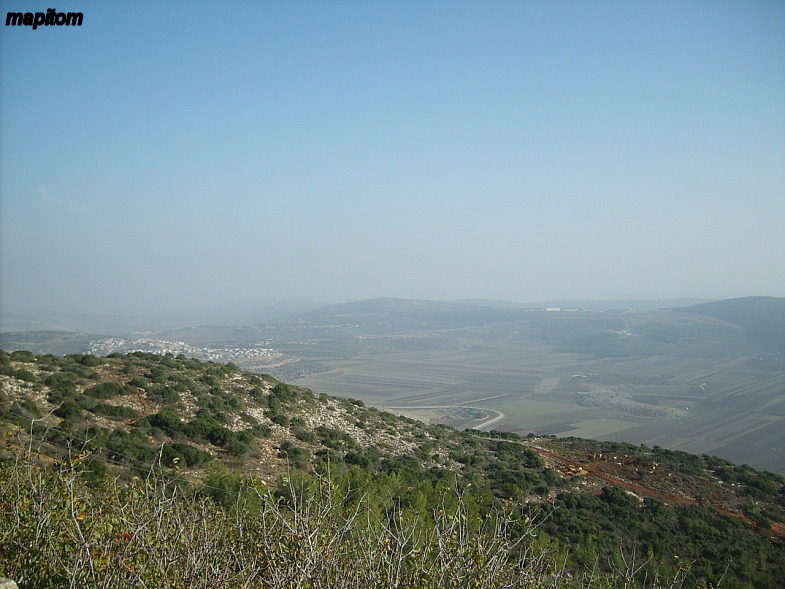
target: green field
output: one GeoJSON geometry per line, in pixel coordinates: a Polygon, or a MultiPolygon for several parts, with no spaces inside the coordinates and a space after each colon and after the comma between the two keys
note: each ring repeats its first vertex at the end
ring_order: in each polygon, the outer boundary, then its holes
{"type": "Polygon", "coordinates": [[[715,455],[762,469],[785,474],[785,371],[777,364],[758,362],[751,358],[713,358],[660,356],[601,359],[584,354],[557,353],[539,341],[470,344],[462,350],[387,353],[331,362],[336,368],[333,372],[301,378],[297,383],[330,394],[358,398],[377,407],[467,405],[503,411],[508,417],[496,428],[521,433],[551,434],[656,445],[695,453],[715,455]],[[586,398],[599,399],[587,405],[586,398]]]}

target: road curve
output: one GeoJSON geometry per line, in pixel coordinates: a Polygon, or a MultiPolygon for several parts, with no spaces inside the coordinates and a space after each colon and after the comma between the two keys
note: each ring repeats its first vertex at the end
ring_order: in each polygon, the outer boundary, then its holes
{"type": "Polygon", "coordinates": [[[402,411],[411,410],[432,410],[445,409],[464,408],[477,409],[491,413],[495,413],[496,415],[470,428],[479,431],[486,431],[493,426],[507,418],[507,415],[500,411],[481,407],[465,405],[435,405],[431,406],[395,406],[387,407],[387,410],[394,411],[398,410],[402,411]]]}
{"type": "Polygon", "coordinates": [[[506,414],[500,411],[482,408],[485,411],[497,413],[497,415],[482,423],[471,428],[472,429],[480,431],[486,431],[498,423],[507,418],[506,414]]]}

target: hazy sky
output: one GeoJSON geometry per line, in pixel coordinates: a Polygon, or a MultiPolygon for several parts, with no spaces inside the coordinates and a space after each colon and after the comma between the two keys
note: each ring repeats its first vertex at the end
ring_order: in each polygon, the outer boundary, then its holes
{"type": "MultiPolygon", "coordinates": [[[[727,1],[341,1],[175,2],[59,1],[56,10],[83,12],[83,27],[4,27],[0,31],[1,282],[3,310],[89,311],[119,314],[213,305],[243,298],[269,302],[306,298],[329,302],[384,296],[438,299],[481,297],[527,301],[548,299],[785,296],[785,1],[727,1]]],[[[45,11],[49,3],[3,0],[2,11],[45,11]]]]}

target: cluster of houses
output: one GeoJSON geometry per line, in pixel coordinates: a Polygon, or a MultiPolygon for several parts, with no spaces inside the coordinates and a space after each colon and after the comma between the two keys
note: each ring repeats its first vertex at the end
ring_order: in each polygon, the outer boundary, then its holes
{"type": "Polygon", "coordinates": [[[180,354],[202,360],[210,360],[224,362],[235,362],[250,359],[275,356],[279,354],[275,349],[267,347],[263,344],[240,347],[222,347],[218,348],[194,346],[180,341],[171,341],[159,339],[130,339],[113,337],[90,342],[89,353],[97,355],[106,355],[117,352],[121,353],[144,352],[162,355],[171,354],[176,356],[180,354]]]}

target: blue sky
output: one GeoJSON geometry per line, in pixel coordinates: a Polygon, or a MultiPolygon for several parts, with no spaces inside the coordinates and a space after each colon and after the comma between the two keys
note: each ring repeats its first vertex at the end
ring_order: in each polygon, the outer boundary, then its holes
{"type": "MultiPolygon", "coordinates": [[[[384,296],[437,299],[494,298],[527,301],[548,299],[785,296],[785,2],[350,1],[180,2],[85,0],[57,3],[57,10],[83,12],[82,27],[3,27],[0,33],[0,283],[3,311],[77,311],[122,314],[208,306],[244,299],[265,303],[304,298],[330,302],[384,296]]],[[[23,0],[2,0],[2,11],[44,11],[50,6],[23,0]]]]}

